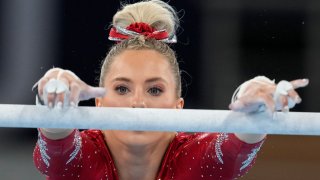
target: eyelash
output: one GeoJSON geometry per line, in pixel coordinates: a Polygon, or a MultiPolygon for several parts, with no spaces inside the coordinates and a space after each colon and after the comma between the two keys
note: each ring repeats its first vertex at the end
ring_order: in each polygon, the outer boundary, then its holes
{"type": "Polygon", "coordinates": [[[114,89],[119,93],[117,94],[123,95],[129,92],[129,89],[127,87],[120,85],[121,86],[118,86],[114,89]],[[119,90],[123,90],[123,87],[125,91],[126,89],[126,92],[122,92],[119,90]]]}
{"type": "MultiPolygon", "coordinates": [[[[164,91],[161,88],[157,87],[151,87],[147,92],[153,96],[157,96],[162,95],[160,94],[164,91]],[[155,93],[151,91],[153,91],[158,91],[155,93]]],[[[127,86],[119,85],[121,86],[117,86],[115,89],[116,92],[117,90],[118,94],[123,95],[124,95],[129,92],[130,92],[129,88],[125,87],[127,86]],[[126,92],[123,92],[124,91],[126,92]]]]}
{"type": "Polygon", "coordinates": [[[161,88],[157,87],[153,87],[149,89],[148,92],[149,93],[153,96],[160,96],[163,91],[161,88]],[[152,94],[151,90],[152,92],[152,90],[156,90],[159,92],[156,94],[152,94]]]}

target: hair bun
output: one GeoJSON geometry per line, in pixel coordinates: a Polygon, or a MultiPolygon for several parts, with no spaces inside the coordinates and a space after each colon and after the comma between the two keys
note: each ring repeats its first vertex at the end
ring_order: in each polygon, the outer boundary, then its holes
{"type": "Polygon", "coordinates": [[[156,31],[161,31],[165,30],[166,33],[168,33],[168,37],[172,37],[175,36],[176,30],[179,25],[179,20],[176,11],[171,6],[164,2],[159,0],[152,0],[148,1],[145,1],[132,4],[124,5],[123,8],[116,13],[113,18],[113,27],[119,28],[120,30],[124,30],[131,25],[137,23],[143,23],[147,24],[156,31]]]}

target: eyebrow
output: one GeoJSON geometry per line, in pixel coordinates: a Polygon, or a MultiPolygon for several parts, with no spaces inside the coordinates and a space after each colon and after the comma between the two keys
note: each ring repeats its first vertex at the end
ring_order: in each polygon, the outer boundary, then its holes
{"type": "Polygon", "coordinates": [[[148,79],[144,82],[149,83],[159,81],[161,81],[165,83],[168,83],[166,80],[160,77],[156,77],[148,79]]]}
{"type": "MultiPolygon", "coordinates": [[[[167,84],[168,82],[164,79],[160,77],[155,77],[153,78],[148,79],[144,82],[149,83],[155,82],[157,81],[161,81],[167,84]]],[[[129,83],[133,81],[128,78],[124,77],[118,77],[112,80],[113,82],[116,81],[124,81],[129,83]]]]}
{"type": "Polygon", "coordinates": [[[113,78],[112,82],[116,81],[120,81],[131,82],[131,80],[127,78],[123,77],[118,77],[114,79],[113,78]]]}

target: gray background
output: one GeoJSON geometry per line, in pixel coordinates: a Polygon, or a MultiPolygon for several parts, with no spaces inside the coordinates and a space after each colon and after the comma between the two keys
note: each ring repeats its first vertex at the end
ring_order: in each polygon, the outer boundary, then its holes
{"type": "MultiPolygon", "coordinates": [[[[320,112],[320,97],[317,93],[320,89],[320,53],[319,49],[320,41],[320,2],[316,0],[205,0],[197,1],[191,0],[177,1],[171,0],[170,4],[176,7],[182,17],[181,27],[178,35],[179,43],[173,46],[177,53],[183,73],[186,108],[209,109],[227,109],[232,93],[240,83],[257,75],[263,75],[276,80],[301,78],[308,77],[311,81],[310,86],[299,91],[303,100],[302,104],[297,106],[293,111],[320,112]]],[[[56,66],[72,70],[82,79],[92,85],[97,85],[97,78],[99,70],[99,65],[112,43],[107,40],[108,28],[113,15],[119,7],[119,1],[113,0],[105,1],[73,0],[64,1],[48,0],[0,0],[0,104],[34,104],[34,94],[31,90],[32,85],[51,67],[56,66]]],[[[274,135],[269,137],[266,143],[260,152],[256,165],[243,179],[275,180],[286,179],[296,180],[303,179],[320,179],[320,138],[308,136],[278,136],[274,135]]],[[[35,169],[32,162],[32,153],[37,134],[35,129],[22,129],[0,128],[0,179],[44,179],[35,169]]],[[[92,100],[81,105],[94,105],[92,100]]]]}

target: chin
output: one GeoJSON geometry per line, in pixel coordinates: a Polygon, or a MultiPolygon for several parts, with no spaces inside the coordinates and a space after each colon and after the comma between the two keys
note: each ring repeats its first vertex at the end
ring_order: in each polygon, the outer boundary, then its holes
{"type": "Polygon", "coordinates": [[[126,134],[126,138],[131,139],[138,140],[142,140],[146,141],[148,140],[157,139],[161,137],[165,133],[161,132],[144,131],[128,131],[124,134],[126,134]]]}
{"type": "Polygon", "coordinates": [[[129,131],[115,130],[117,131],[112,131],[106,132],[109,137],[111,136],[121,142],[128,145],[133,145],[137,146],[150,144],[154,143],[158,143],[162,138],[168,134],[168,132],[163,132],[143,131],[129,131]]]}

